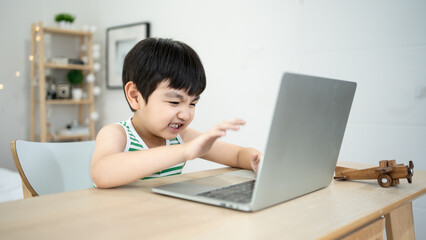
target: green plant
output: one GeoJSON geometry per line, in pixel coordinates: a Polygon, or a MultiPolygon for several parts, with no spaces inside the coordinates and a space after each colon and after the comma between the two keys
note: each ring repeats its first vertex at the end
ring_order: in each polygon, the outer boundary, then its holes
{"type": "Polygon", "coordinates": [[[83,81],[83,75],[82,71],[78,70],[72,70],[68,72],[67,77],[68,81],[73,85],[77,85],[82,83],[83,81]]]}
{"type": "Polygon", "coordinates": [[[55,16],[55,21],[57,22],[64,21],[72,23],[75,19],[75,17],[70,14],[64,13],[60,13],[55,16]]]}

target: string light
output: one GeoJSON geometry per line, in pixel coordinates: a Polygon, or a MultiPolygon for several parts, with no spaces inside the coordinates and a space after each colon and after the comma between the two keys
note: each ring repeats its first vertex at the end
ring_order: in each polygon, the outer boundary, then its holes
{"type": "Polygon", "coordinates": [[[32,55],[30,55],[29,58],[30,61],[33,61],[34,60],[34,56],[32,55]]]}
{"type": "Polygon", "coordinates": [[[93,51],[93,58],[97,60],[98,59],[100,58],[100,52],[98,51],[93,51]]]}
{"type": "Polygon", "coordinates": [[[97,112],[93,112],[90,114],[90,118],[94,121],[97,121],[99,118],[99,114],[97,112]]]}
{"type": "Polygon", "coordinates": [[[86,78],[87,82],[92,83],[95,81],[95,77],[94,74],[88,74],[86,78]]]}
{"type": "Polygon", "coordinates": [[[36,26],[35,31],[38,32],[40,31],[40,27],[38,26],[36,26]]]}
{"type": "Polygon", "coordinates": [[[93,64],[93,68],[95,72],[98,72],[101,68],[101,67],[100,63],[96,62],[93,64]]]}
{"type": "Polygon", "coordinates": [[[37,36],[36,39],[36,41],[40,41],[41,40],[41,36],[37,36]]]}
{"type": "Polygon", "coordinates": [[[15,75],[17,76],[15,77],[19,77],[20,76],[20,72],[18,70],[15,75]]]}
{"type": "Polygon", "coordinates": [[[93,93],[95,96],[99,96],[101,92],[101,88],[98,86],[94,86],[93,89],[93,93]]]}
{"type": "Polygon", "coordinates": [[[0,90],[3,90],[4,88],[4,84],[0,84],[0,90]]]}

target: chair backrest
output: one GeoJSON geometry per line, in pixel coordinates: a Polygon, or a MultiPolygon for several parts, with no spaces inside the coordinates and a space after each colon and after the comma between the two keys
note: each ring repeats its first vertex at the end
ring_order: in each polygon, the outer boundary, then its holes
{"type": "Polygon", "coordinates": [[[32,142],[20,140],[11,141],[11,148],[13,157],[23,183],[31,193],[32,196],[44,195],[48,194],[89,188],[93,186],[90,176],[90,164],[95,145],[95,141],[72,142],[56,143],[48,143],[32,142]]]}

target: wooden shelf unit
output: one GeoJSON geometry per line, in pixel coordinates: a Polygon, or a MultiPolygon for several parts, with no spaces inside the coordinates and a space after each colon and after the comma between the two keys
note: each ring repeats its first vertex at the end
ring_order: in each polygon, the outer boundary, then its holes
{"type": "MultiPolygon", "coordinates": [[[[91,32],[85,31],[76,30],[70,29],[66,29],[51,27],[44,27],[43,29],[45,33],[60,34],[66,35],[77,36],[85,37],[90,35],[91,37],[92,33],[91,32]]],[[[39,24],[40,27],[42,27],[42,24],[39,24]]]]}
{"type": "Polygon", "coordinates": [[[92,66],[88,65],[69,64],[65,65],[63,64],[59,64],[47,62],[45,62],[44,65],[46,68],[61,69],[68,69],[73,70],[71,69],[82,70],[86,70],[90,71],[92,68],[92,66]]]}
{"type": "Polygon", "coordinates": [[[88,99],[75,100],[73,99],[48,99],[47,101],[46,99],[46,104],[58,105],[67,104],[91,104],[92,102],[88,99]]]}
{"type": "Polygon", "coordinates": [[[56,135],[55,137],[48,133],[47,136],[47,141],[51,141],[55,140],[56,141],[71,141],[69,140],[78,141],[82,141],[82,140],[87,138],[90,137],[90,134],[83,134],[65,135],[56,135]]]}
{"type": "Polygon", "coordinates": [[[83,90],[87,92],[87,98],[79,100],[69,99],[46,99],[46,80],[45,69],[73,69],[85,71],[84,77],[88,74],[94,74],[93,65],[93,52],[92,47],[93,41],[91,32],[73,30],[50,27],[44,27],[42,22],[32,24],[31,33],[31,52],[30,101],[30,113],[31,117],[30,130],[30,141],[36,141],[36,108],[38,105],[39,113],[39,128],[40,126],[39,138],[40,142],[56,140],[82,140],[84,139],[95,140],[95,130],[94,121],[89,117],[94,111],[93,83],[89,83],[83,80],[82,86],[83,90]],[[88,107],[89,131],[88,135],[56,136],[53,138],[47,130],[48,126],[46,114],[46,105],[78,105],[79,109],[78,118],[79,123],[83,125],[85,118],[85,107],[88,107]],[[45,61],[45,50],[44,35],[47,33],[54,35],[66,35],[70,37],[75,37],[80,39],[80,46],[87,44],[87,51],[83,52],[80,47],[80,57],[87,56],[88,61],[86,65],[70,64],[58,64],[45,61]],[[36,94],[36,88],[38,88],[38,100],[36,94]]]}

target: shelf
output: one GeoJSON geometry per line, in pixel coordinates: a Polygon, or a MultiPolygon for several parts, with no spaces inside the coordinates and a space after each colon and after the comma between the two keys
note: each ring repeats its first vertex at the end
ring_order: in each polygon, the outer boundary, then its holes
{"type": "Polygon", "coordinates": [[[73,64],[60,64],[48,62],[44,62],[46,63],[44,64],[46,68],[66,69],[86,70],[90,70],[93,68],[89,65],[85,65],[73,64]]]}
{"type": "Polygon", "coordinates": [[[54,138],[51,134],[47,134],[47,141],[51,142],[54,141],[63,141],[72,140],[88,138],[92,137],[89,135],[91,134],[85,134],[67,135],[55,135],[55,137],[54,138]]]}
{"type": "Polygon", "coordinates": [[[89,138],[90,136],[90,134],[77,134],[75,135],[56,135],[54,139],[57,140],[70,140],[82,138],[89,138]]]}
{"type": "Polygon", "coordinates": [[[72,99],[48,99],[47,101],[46,99],[46,104],[58,105],[67,104],[71,104],[69,105],[76,104],[91,104],[92,102],[91,100],[87,99],[76,100],[72,99]]]}
{"type": "Polygon", "coordinates": [[[78,36],[91,36],[92,34],[91,32],[78,30],[66,29],[51,27],[44,27],[43,29],[45,33],[61,34],[65,35],[78,36]]]}

